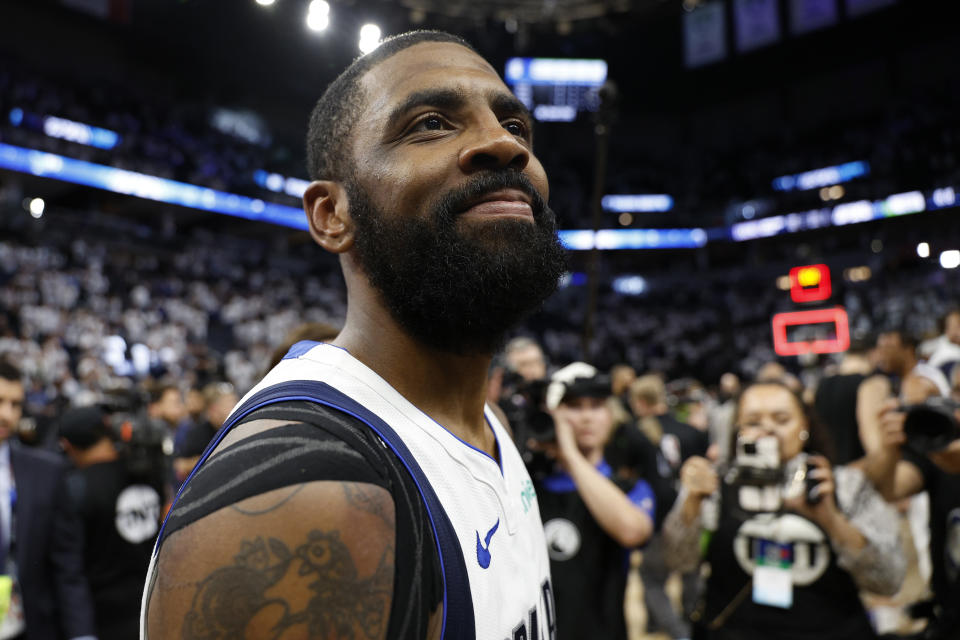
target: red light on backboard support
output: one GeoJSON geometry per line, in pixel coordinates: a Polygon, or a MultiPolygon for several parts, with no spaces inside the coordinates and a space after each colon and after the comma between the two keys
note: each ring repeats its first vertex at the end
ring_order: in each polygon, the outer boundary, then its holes
{"type": "Polygon", "coordinates": [[[829,267],[824,264],[800,266],[792,268],[789,275],[791,287],[790,291],[792,300],[797,303],[820,301],[828,299],[832,294],[832,288],[829,267]]]}
{"type": "Polygon", "coordinates": [[[835,308],[789,312],[785,312],[774,315],[772,321],[774,347],[777,354],[783,356],[793,356],[808,353],[833,353],[846,351],[850,345],[848,315],[842,307],[835,308]],[[791,327],[832,323],[835,327],[835,338],[809,341],[789,342],[787,335],[787,327],[791,327]]]}

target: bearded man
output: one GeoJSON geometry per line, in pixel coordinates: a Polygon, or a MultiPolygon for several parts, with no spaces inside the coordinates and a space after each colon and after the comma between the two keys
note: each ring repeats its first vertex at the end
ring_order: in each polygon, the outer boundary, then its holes
{"type": "Polygon", "coordinates": [[[144,593],[143,638],[412,638],[551,639],[557,633],[549,564],[535,491],[515,446],[484,400],[487,369],[510,327],[551,295],[564,268],[545,172],[533,153],[531,116],[482,57],[460,38],[439,32],[415,32],[394,37],[359,59],[328,87],[312,114],[307,141],[312,181],[303,198],[312,236],[322,248],[339,255],[347,287],[348,309],[344,328],[331,343],[301,342],[240,402],[185,484],[158,541],[144,593]]]}

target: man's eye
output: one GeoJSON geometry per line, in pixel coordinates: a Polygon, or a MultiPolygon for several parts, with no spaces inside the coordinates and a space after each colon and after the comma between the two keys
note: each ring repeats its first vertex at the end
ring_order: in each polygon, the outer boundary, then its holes
{"type": "Polygon", "coordinates": [[[527,130],[526,126],[520,122],[514,121],[510,121],[503,125],[506,130],[513,135],[522,137],[526,136],[527,130]]]}
{"type": "Polygon", "coordinates": [[[423,118],[416,123],[410,130],[417,130],[438,131],[446,128],[446,122],[439,116],[432,115],[423,118]]]}

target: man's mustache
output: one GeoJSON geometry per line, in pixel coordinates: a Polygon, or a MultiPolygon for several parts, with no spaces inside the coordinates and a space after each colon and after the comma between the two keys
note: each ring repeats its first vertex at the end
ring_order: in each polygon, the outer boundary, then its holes
{"type": "Polygon", "coordinates": [[[516,189],[527,195],[530,199],[530,205],[535,219],[540,220],[547,209],[547,203],[526,175],[516,169],[495,171],[485,171],[470,178],[469,182],[444,194],[437,203],[436,208],[440,219],[449,221],[463,213],[471,206],[488,194],[508,189],[516,189]]]}

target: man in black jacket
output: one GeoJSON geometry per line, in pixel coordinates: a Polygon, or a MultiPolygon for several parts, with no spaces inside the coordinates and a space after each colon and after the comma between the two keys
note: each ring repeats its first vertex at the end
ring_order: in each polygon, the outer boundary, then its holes
{"type": "Polygon", "coordinates": [[[13,639],[28,637],[32,640],[89,640],[95,638],[93,612],[89,589],[83,571],[83,540],[79,521],[68,499],[64,479],[65,465],[55,454],[18,447],[12,436],[22,416],[24,389],[19,369],[0,360],[0,563],[3,575],[11,580],[0,591],[0,607],[7,611],[0,624],[0,638],[13,639]]]}

